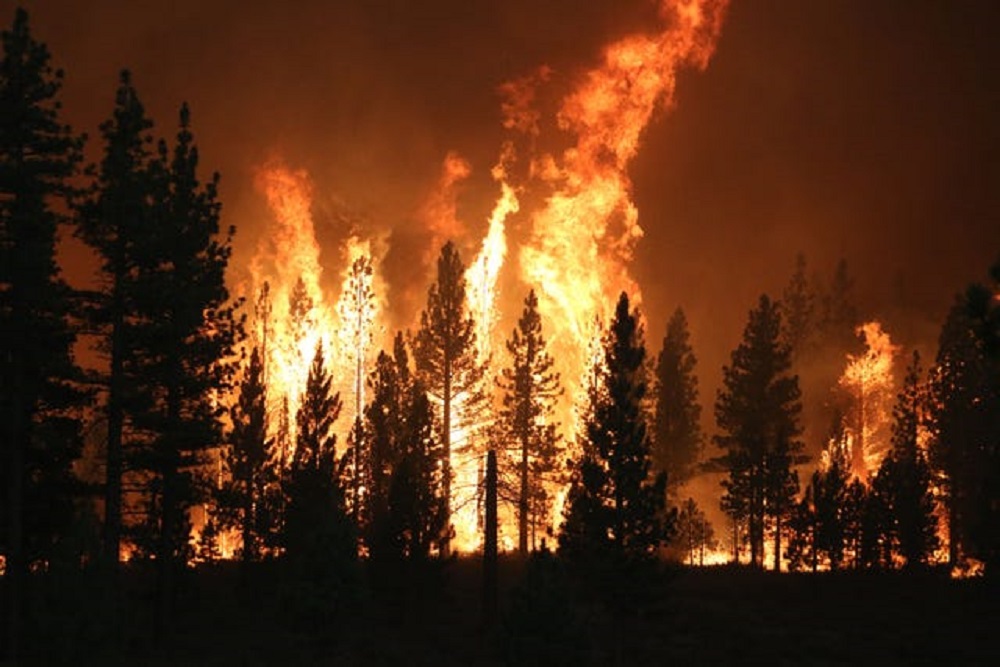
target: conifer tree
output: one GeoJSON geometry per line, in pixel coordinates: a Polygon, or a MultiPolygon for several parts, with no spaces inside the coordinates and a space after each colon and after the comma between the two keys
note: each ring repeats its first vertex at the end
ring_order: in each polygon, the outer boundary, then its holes
{"type": "Polygon", "coordinates": [[[504,397],[498,420],[504,440],[513,455],[513,468],[518,481],[516,495],[517,499],[519,551],[524,555],[529,547],[529,525],[535,525],[546,517],[533,516],[549,504],[544,482],[555,474],[558,437],[553,416],[555,402],[562,393],[559,383],[559,374],[553,370],[554,361],[547,351],[535,292],[531,290],[525,300],[525,307],[516,327],[506,345],[510,358],[510,366],[503,369],[499,382],[504,397]]]}
{"type": "Polygon", "coordinates": [[[924,453],[917,442],[926,399],[920,380],[920,361],[918,352],[914,352],[913,361],[908,369],[903,389],[893,410],[894,420],[891,451],[883,461],[879,475],[885,479],[888,492],[888,504],[892,517],[891,529],[886,538],[890,540],[908,568],[926,564],[938,543],[934,500],[931,488],[931,472],[924,453]]]}
{"type": "Polygon", "coordinates": [[[0,495],[0,546],[6,557],[7,655],[16,662],[21,638],[21,589],[29,560],[50,557],[72,519],[72,480],[70,465],[80,449],[78,420],[73,414],[85,398],[78,390],[79,374],[71,358],[75,335],[69,324],[72,295],[60,276],[56,261],[57,228],[67,222],[66,213],[73,206],[72,180],[79,170],[83,140],[59,119],[62,72],[51,67],[49,49],[32,36],[26,11],[17,9],[10,29],[1,32],[2,56],[0,63],[0,424],[0,478],[4,489],[0,495]]]}
{"type": "MultiPolygon", "coordinates": [[[[453,433],[460,428],[469,433],[470,441],[474,434],[470,431],[477,425],[475,419],[484,404],[483,379],[485,369],[477,362],[475,323],[469,312],[466,296],[465,267],[453,243],[448,242],[442,248],[437,264],[437,278],[429,289],[426,309],[421,313],[421,325],[413,340],[413,349],[418,377],[431,395],[436,408],[440,439],[444,448],[444,487],[448,505],[448,525],[454,499],[452,490],[453,466],[456,457],[467,458],[474,455],[471,442],[456,443],[452,441],[453,433]]],[[[449,553],[449,538],[445,535],[443,553],[449,553]]]]}
{"type": "Polygon", "coordinates": [[[179,133],[172,149],[162,140],[150,169],[153,188],[148,256],[138,268],[134,295],[136,310],[147,322],[138,332],[134,348],[136,373],[142,375],[143,383],[134,389],[138,408],[132,422],[149,437],[142,461],[149,477],[149,508],[146,525],[152,537],[160,580],[161,620],[170,622],[175,574],[191,555],[189,509],[202,498],[200,472],[209,451],[223,445],[223,408],[213,398],[231,388],[236,346],[242,337],[242,322],[234,312],[239,303],[230,299],[224,280],[234,228],[220,229],[220,205],[217,199],[218,173],[204,184],[198,178],[199,155],[190,128],[190,113],[184,104],[179,112],[179,133]]]}
{"type": "Polygon", "coordinates": [[[446,511],[443,480],[443,448],[437,435],[432,408],[422,385],[410,373],[408,356],[403,335],[399,333],[395,336],[393,356],[382,351],[376,361],[371,380],[372,399],[366,411],[366,428],[370,442],[371,489],[370,494],[370,527],[366,538],[372,558],[421,560],[427,557],[445,528],[446,511]]]}
{"type": "Polygon", "coordinates": [[[653,461],[655,469],[667,473],[668,490],[675,496],[679,487],[692,477],[701,451],[703,436],[700,425],[701,407],[698,401],[698,386],[695,371],[696,359],[690,345],[687,321],[683,311],[678,307],[670,319],[656,366],[656,402],[653,438],[653,461]]]}
{"type": "Polygon", "coordinates": [[[153,190],[150,169],[152,154],[152,122],[148,119],[128,71],[121,71],[112,116],[100,127],[105,146],[93,197],[84,207],[79,231],[82,239],[96,251],[101,260],[100,279],[102,284],[93,313],[94,324],[100,336],[100,349],[107,359],[106,394],[103,410],[106,423],[106,464],[104,540],[105,560],[114,566],[118,563],[122,533],[123,477],[126,473],[126,444],[140,436],[126,432],[127,418],[138,407],[128,401],[142,379],[136,371],[135,347],[140,327],[148,325],[150,318],[139,312],[136,302],[136,277],[152,258],[152,222],[151,209],[153,190]]]}
{"type": "Polygon", "coordinates": [[[321,341],[317,346],[310,368],[306,386],[296,416],[296,438],[286,487],[287,507],[284,528],[284,546],[291,559],[310,561],[324,557],[324,551],[331,548],[343,557],[355,551],[348,524],[344,492],[337,474],[336,443],[334,424],[340,413],[341,405],[339,394],[334,392],[331,375],[326,365],[321,341]]]}
{"type": "Polygon", "coordinates": [[[769,515],[776,520],[775,543],[776,562],[780,552],[781,519],[790,510],[797,487],[797,477],[792,469],[801,452],[799,417],[801,410],[798,378],[790,373],[790,349],[780,340],[781,320],[776,305],[764,294],[755,309],[751,311],[742,341],[733,353],[731,365],[724,367],[723,388],[719,391],[715,408],[717,422],[721,431],[714,441],[726,451],[722,459],[728,475],[722,484],[726,490],[722,504],[727,511],[745,513],[748,523],[752,564],[762,566],[765,519],[769,515]]]}
{"type": "Polygon", "coordinates": [[[808,349],[814,332],[816,313],[816,295],[806,273],[807,267],[805,254],[799,252],[796,257],[796,264],[794,272],[785,288],[779,305],[782,316],[782,339],[790,347],[793,359],[799,359],[808,349]]]}
{"type": "Polygon", "coordinates": [[[629,310],[628,296],[622,293],[604,340],[603,359],[605,368],[595,395],[592,416],[586,425],[587,433],[583,456],[575,465],[559,549],[570,558],[585,561],[607,555],[614,562],[649,559],[673,532],[673,518],[665,512],[665,474],[652,475],[651,471],[650,442],[643,405],[648,388],[645,345],[638,312],[629,310]]]}
{"type": "Polygon", "coordinates": [[[228,447],[224,451],[223,460],[229,477],[221,490],[219,500],[227,524],[238,528],[241,536],[241,557],[244,562],[258,560],[273,541],[273,535],[278,526],[280,508],[278,500],[279,466],[274,440],[267,437],[267,388],[265,383],[263,355],[261,348],[255,345],[243,369],[238,398],[230,411],[233,426],[228,447]]]}

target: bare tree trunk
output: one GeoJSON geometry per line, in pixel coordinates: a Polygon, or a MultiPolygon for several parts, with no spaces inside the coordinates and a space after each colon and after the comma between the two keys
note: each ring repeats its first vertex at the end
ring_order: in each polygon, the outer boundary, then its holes
{"type": "Polygon", "coordinates": [[[485,506],[485,526],[483,568],[483,615],[485,628],[491,627],[496,620],[498,604],[498,542],[497,509],[497,464],[495,451],[491,449],[487,454],[485,506]]]}
{"type": "MultiPolygon", "coordinates": [[[[10,440],[8,444],[7,545],[6,575],[8,594],[6,651],[8,664],[15,665],[19,664],[20,650],[24,575],[26,571],[23,547],[23,480],[25,447],[28,436],[28,428],[19,392],[15,389],[11,394],[10,412],[9,416],[10,440]]],[[[20,361],[9,359],[13,368],[12,387],[18,388],[23,387],[23,375],[20,361]]],[[[16,352],[11,351],[11,356],[15,356],[16,352]]]]}

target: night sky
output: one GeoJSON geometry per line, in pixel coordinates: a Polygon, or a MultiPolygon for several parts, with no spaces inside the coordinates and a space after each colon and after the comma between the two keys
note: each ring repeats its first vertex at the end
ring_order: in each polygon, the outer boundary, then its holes
{"type": "MultiPolygon", "coordinates": [[[[749,309],[763,290],[779,296],[801,249],[814,269],[828,277],[839,257],[848,258],[863,316],[881,318],[897,340],[932,352],[937,331],[954,294],[984,273],[1000,249],[1000,3],[890,0],[733,0],[714,58],[705,72],[684,72],[673,108],[652,121],[631,171],[644,237],[632,270],[643,288],[651,348],[657,349],[666,319],[678,303],[689,313],[708,414],[721,367],[737,343],[749,309]]],[[[269,214],[253,183],[255,169],[275,155],[310,172],[317,186],[316,215],[320,239],[331,248],[355,226],[362,230],[392,230],[397,240],[419,235],[413,215],[432,187],[447,151],[458,151],[475,169],[458,209],[478,239],[497,188],[488,180],[502,137],[497,86],[546,63],[553,68],[556,90],[598,61],[601,46],[656,19],[650,0],[533,1],[435,0],[308,1],[144,0],[27,1],[35,36],[47,43],[67,78],[63,97],[66,120],[90,135],[89,156],[98,156],[97,126],[110,112],[119,68],[128,67],[160,135],[173,135],[179,103],[189,101],[204,168],[221,171],[225,223],[238,226],[237,257],[251,247],[269,214]]],[[[87,273],[72,249],[66,267],[72,281],[87,273]]],[[[9,24],[14,6],[4,0],[4,23],[9,24]]],[[[397,281],[407,276],[387,266],[397,281]]]]}

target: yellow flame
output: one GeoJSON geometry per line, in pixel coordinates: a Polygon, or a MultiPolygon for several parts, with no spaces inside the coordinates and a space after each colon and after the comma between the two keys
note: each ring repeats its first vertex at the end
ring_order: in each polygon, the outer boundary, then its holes
{"type": "Polygon", "coordinates": [[[847,355],[847,366],[839,382],[853,398],[855,417],[846,429],[847,449],[850,455],[850,465],[852,473],[864,482],[877,470],[889,447],[889,437],[890,409],[893,385],[893,360],[899,348],[892,341],[879,322],[873,320],[858,327],[857,332],[865,341],[866,349],[861,355],[847,355]]]}

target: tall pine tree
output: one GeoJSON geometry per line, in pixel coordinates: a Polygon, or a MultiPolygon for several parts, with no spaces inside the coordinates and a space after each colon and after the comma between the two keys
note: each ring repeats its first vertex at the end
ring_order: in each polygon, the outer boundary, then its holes
{"type": "Polygon", "coordinates": [[[553,418],[555,402],[561,394],[558,373],[553,370],[554,361],[547,351],[536,296],[532,289],[525,300],[525,307],[516,327],[506,345],[510,358],[510,365],[502,370],[499,385],[504,397],[498,421],[511,456],[512,467],[517,479],[518,550],[524,555],[529,547],[529,527],[546,519],[544,510],[550,502],[544,485],[555,474],[558,441],[557,426],[553,418]]]}
{"type": "Polygon", "coordinates": [[[231,301],[224,281],[234,228],[220,229],[220,205],[217,199],[218,173],[205,184],[197,176],[199,157],[190,128],[190,115],[186,104],[180,109],[180,128],[172,151],[162,140],[151,168],[153,185],[150,256],[139,268],[135,290],[136,309],[150,322],[138,332],[135,349],[137,372],[143,375],[144,383],[136,392],[142,404],[133,422],[150,436],[144,462],[150,477],[148,524],[158,567],[163,621],[170,621],[175,573],[190,555],[190,525],[188,511],[202,496],[197,470],[207,462],[207,453],[223,444],[223,407],[214,398],[231,388],[236,346],[242,335],[242,321],[234,315],[238,302],[231,301]]]}
{"type": "Polygon", "coordinates": [[[623,292],[604,340],[603,361],[605,368],[596,391],[582,457],[575,465],[559,549],[572,559],[588,560],[606,554],[615,562],[649,559],[671,535],[672,519],[665,511],[665,473],[655,475],[651,472],[650,441],[643,404],[648,390],[645,346],[638,312],[629,310],[629,298],[623,292]]]}
{"type": "Polygon", "coordinates": [[[138,407],[127,403],[142,379],[138,377],[134,354],[138,329],[150,321],[139,312],[135,300],[136,278],[143,263],[151,261],[153,241],[151,211],[153,185],[150,172],[152,152],[151,122],[147,117],[127,70],[120,73],[112,117],[100,126],[105,145],[93,196],[84,207],[79,230],[81,238],[96,251],[101,260],[99,277],[101,285],[93,313],[94,324],[99,336],[99,348],[107,362],[107,370],[102,379],[106,389],[103,410],[106,423],[106,459],[104,549],[105,561],[117,567],[122,541],[123,476],[126,472],[126,443],[138,436],[127,433],[128,415],[138,407]]]}
{"type": "Polygon", "coordinates": [[[889,534],[885,536],[903,560],[907,568],[925,565],[938,545],[935,503],[931,487],[931,472],[924,453],[918,442],[926,401],[925,391],[920,382],[920,355],[914,351],[912,364],[908,368],[903,390],[899,394],[893,413],[892,448],[880,467],[879,478],[883,479],[887,490],[888,506],[892,517],[889,534]]]}
{"type": "Polygon", "coordinates": [[[56,261],[57,231],[73,204],[72,178],[78,173],[83,140],[59,119],[62,72],[52,68],[48,48],[32,37],[26,11],[17,9],[11,28],[2,32],[2,60],[0,64],[0,379],[0,478],[4,487],[0,500],[0,547],[6,556],[6,653],[16,661],[21,637],[22,589],[29,560],[51,559],[72,518],[70,463],[80,450],[77,410],[84,398],[77,388],[78,373],[71,354],[75,334],[70,325],[71,293],[60,276],[56,261]]]}
{"type": "Polygon", "coordinates": [[[701,452],[703,437],[700,425],[701,407],[698,401],[698,385],[695,373],[696,359],[690,344],[687,321],[683,311],[679,307],[671,316],[656,365],[656,405],[653,436],[653,462],[656,469],[667,474],[668,491],[675,497],[678,489],[692,477],[701,452]]]}
{"type": "MultiPolygon", "coordinates": [[[[472,442],[453,443],[453,433],[460,428],[472,439],[477,416],[484,404],[483,380],[485,371],[477,361],[475,323],[469,311],[466,296],[465,267],[453,243],[449,242],[442,247],[437,264],[437,278],[429,289],[426,309],[421,313],[421,325],[412,342],[417,374],[431,396],[437,409],[440,438],[444,448],[444,480],[445,496],[448,500],[448,525],[454,501],[452,488],[453,468],[456,458],[468,459],[475,456],[472,442]]],[[[450,541],[446,534],[442,551],[448,554],[450,541]]]]}
{"type": "Polygon", "coordinates": [[[765,295],[761,295],[757,308],[752,310],[740,345],[733,351],[731,364],[724,367],[723,387],[719,391],[715,407],[716,419],[721,433],[715,437],[715,443],[726,451],[722,459],[728,474],[724,487],[723,507],[734,516],[737,511],[747,517],[752,564],[762,566],[766,517],[771,516],[776,521],[775,542],[776,564],[780,553],[781,519],[790,511],[797,488],[797,477],[792,468],[801,450],[799,418],[801,408],[798,378],[790,373],[790,349],[781,340],[781,319],[776,305],[765,295]]]}

